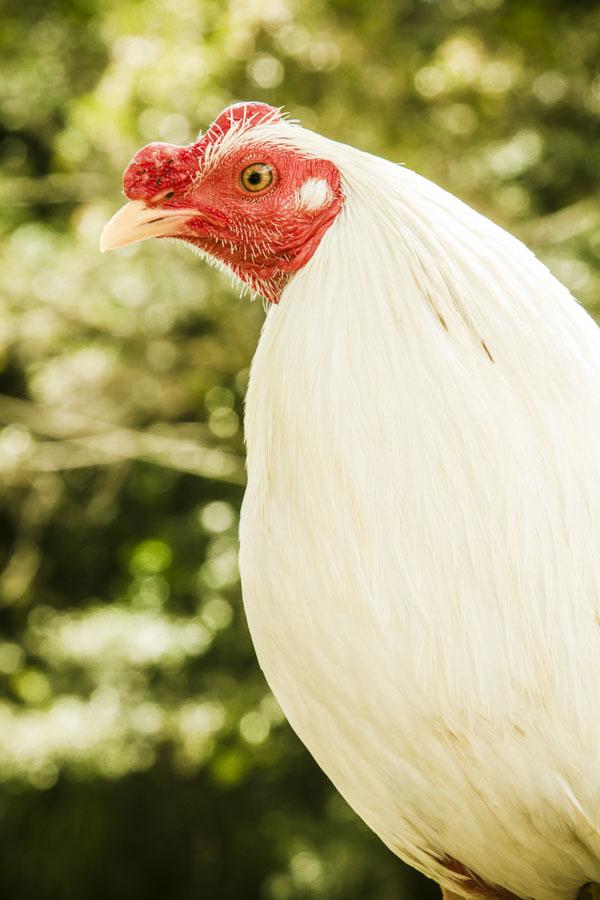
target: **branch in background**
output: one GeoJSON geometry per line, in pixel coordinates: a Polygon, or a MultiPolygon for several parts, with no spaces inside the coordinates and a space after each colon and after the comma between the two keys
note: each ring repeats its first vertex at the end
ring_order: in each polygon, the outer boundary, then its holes
{"type": "Polygon", "coordinates": [[[144,459],[178,471],[190,473],[211,480],[234,484],[245,484],[244,462],[241,457],[217,448],[209,448],[187,438],[160,434],[121,427],[70,411],[53,409],[8,396],[0,396],[0,422],[24,425],[32,434],[55,439],[34,444],[21,458],[0,454],[0,473],[58,471],[73,468],[100,466],[135,459],[144,459]]]}
{"type": "Polygon", "coordinates": [[[520,235],[525,241],[540,245],[560,244],[580,235],[590,232],[600,227],[600,196],[592,196],[561,209],[556,212],[536,219],[526,223],[518,229],[520,235]]]}
{"type": "Polygon", "coordinates": [[[105,176],[94,173],[84,173],[64,174],[55,173],[44,176],[0,178],[0,206],[25,206],[42,203],[47,204],[82,202],[109,195],[109,182],[105,176]]]}

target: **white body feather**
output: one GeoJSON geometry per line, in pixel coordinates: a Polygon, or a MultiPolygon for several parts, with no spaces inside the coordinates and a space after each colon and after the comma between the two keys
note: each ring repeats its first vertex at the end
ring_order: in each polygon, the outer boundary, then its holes
{"type": "Polygon", "coordinates": [[[450,887],[452,876],[439,859],[452,856],[487,881],[534,900],[570,899],[585,881],[600,881],[600,331],[564,288],[522,244],[453,197],[412,172],[287,124],[253,128],[251,141],[279,141],[334,162],[342,175],[346,204],[313,257],[269,312],[252,367],[247,403],[248,484],[241,522],[241,571],[246,611],[261,666],[290,723],[349,803],[398,855],[450,887]]]}

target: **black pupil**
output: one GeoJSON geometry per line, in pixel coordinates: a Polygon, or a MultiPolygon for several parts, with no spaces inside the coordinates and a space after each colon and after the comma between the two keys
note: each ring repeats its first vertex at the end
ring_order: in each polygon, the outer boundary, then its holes
{"type": "Polygon", "coordinates": [[[262,172],[258,171],[252,171],[248,176],[248,182],[253,185],[257,185],[261,182],[262,178],[262,172]]]}

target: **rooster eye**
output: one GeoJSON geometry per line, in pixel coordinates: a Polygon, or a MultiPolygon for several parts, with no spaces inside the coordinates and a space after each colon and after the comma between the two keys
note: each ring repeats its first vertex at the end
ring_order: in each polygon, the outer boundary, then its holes
{"type": "Polygon", "coordinates": [[[240,181],[243,188],[247,191],[255,193],[262,191],[271,185],[273,178],[273,170],[268,164],[262,163],[255,163],[248,166],[241,172],[240,181]]]}

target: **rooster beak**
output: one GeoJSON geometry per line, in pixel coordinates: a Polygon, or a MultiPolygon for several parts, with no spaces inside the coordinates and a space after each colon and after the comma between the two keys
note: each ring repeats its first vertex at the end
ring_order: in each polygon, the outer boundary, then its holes
{"type": "Polygon", "coordinates": [[[104,226],[100,239],[100,248],[101,252],[137,243],[152,237],[176,236],[181,233],[182,226],[188,220],[198,215],[198,211],[191,209],[166,209],[158,207],[152,208],[147,207],[141,200],[132,200],[125,204],[104,226]]]}

